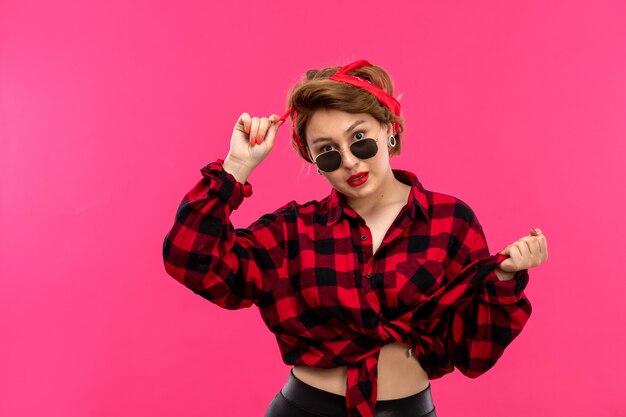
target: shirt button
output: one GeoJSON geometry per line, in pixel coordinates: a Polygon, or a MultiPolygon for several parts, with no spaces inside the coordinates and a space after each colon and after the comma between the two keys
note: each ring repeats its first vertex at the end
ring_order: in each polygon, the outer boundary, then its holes
{"type": "Polygon", "coordinates": [[[366,274],[365,277],[369,279],[371,279],[373,275],[371,274],[366,274]]]}
{"type": "Polygon", "coordinates": [[[361,240],[365,241],[366,239],[367,241],[367,236],[365,235],[361,235],[361,240]]]}

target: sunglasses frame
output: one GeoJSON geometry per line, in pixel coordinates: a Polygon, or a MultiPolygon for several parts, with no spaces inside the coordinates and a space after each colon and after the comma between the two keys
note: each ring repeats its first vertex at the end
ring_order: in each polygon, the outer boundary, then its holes
{"type": "Polygon", "coordinates": [[[379,148],[378,144],[379,138],[365,137],[367,138],[360,139],[350,144],[347,148],[339,149],[335,149],[324,152],[318,155],[313,159],[307,146],[307,150],[309,151],[309,155],[313,161],[313,162],[318,168],[321,171],[329,173],[329,172],[333,172],[340,168],[343,163],[343,158],[341,153],[347,149],[351,152],[353,156],[360,160],[364,160],[372,158],[378,154],[379,148]],[[361,158],[352,152],[352,146],[361,141],[369,140],[375,141],[376,151],[372,156],[366,158],[361,158]],[[336,152],[340,155],[339,161],[339,165],[334,169],[328,171],[321,168],[318,164],[318,160],[321,156],[335,152],[336,152]]]}

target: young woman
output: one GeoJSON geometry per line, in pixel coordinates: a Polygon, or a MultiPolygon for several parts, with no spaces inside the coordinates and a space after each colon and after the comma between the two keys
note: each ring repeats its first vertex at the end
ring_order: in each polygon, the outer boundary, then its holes
{"type": "Polygon", "coordinates": [[[268,406],[265,417],[330,416],[398,416],[407,417],[436,416],[429,381],[457,369],[473,379],[490,369],[526,324],[532,308],[523,291],[528,283],[528,269],[547,260],[546,238],[536,228],[492,257],[477,216],[465,202],[452,196],[425,189],[413,172],[390,168],[390,156],[400,154],[403,125],[399,104],[393,96],[392,80],[383,69],[361,60],[348,65],[308,71],[304,80],[294,87],[288,98],[288,110],[283,116],[253,117],[244,112],[235,124],[228,155],[201,168],[202,179],[182,198],[174,225],[164,240],[163,253],[167,273],[198,294],[226,310],[257,306],[268,329],[275,334],[285,364],[294,365],[286,382],[268,406]],[[228,217],[253,191],[247,179],[272,149],[278,129],[290,114],[293,126],[292,143],[301,157],[317,166],[317,171],[333,187],[326,198],[301,204],[292,200],[273,212],[264,215],[247,228],[234,228],[228,217]]]}

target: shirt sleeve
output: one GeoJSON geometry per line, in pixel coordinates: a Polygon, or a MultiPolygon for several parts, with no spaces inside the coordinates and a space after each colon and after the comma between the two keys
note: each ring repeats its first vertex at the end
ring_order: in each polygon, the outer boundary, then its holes
{"type": "Polygon", "coordinates": [[[232,211],[238,208],[244,199],[252,194],[251,184],[238,182],[233,175],[223,169],[223,160],[219,159],[201,168],[202,178],[183,198],[177,210],[174,224],[165,237],[163,244],[163,258],[166,272],[195,293],[223,308],[231,310],[245,308],[258,303],[262,295],[270,290],[280,275],[284,262],[285,244],[283,216],[291,202],[272,213],[265,214],[247,228],[234,228],[229,218],[232,211]]]}
{"type": "Polygon", "coordinates": [[[468,377],[475,378],[492,368],[503,353],[505,348],[520,334],[531,314],[531,305],[524,292],[529,279],[528,269],[517,271],[510,281],[500,281],[495,272],[497,254],[491,257],[483,229],[476,216],[472,215],[464,242],[457,254],[457,262],[463,266],[461,273],[474,273],[483,265],[491,270],[476,289],[477,293],[466,299],[449,311],[445,334],[446,349],[457,369],[468,377]]]}

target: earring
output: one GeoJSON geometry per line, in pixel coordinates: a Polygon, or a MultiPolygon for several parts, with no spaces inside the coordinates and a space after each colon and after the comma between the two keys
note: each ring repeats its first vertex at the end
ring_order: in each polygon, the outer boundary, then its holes
{"type": "Polygon", "coordinates": [[[321,170],[320,172],[319,168],[317,168],[317,173],[320,175],[322,175],[321,170]]]}
{"type": "Polygon", "coordinates": [[[396,143],[396,139],[394,135],[390,135],[388,139],[389,144],[392,148],[396,146],[397,142],[396,143]]]}

